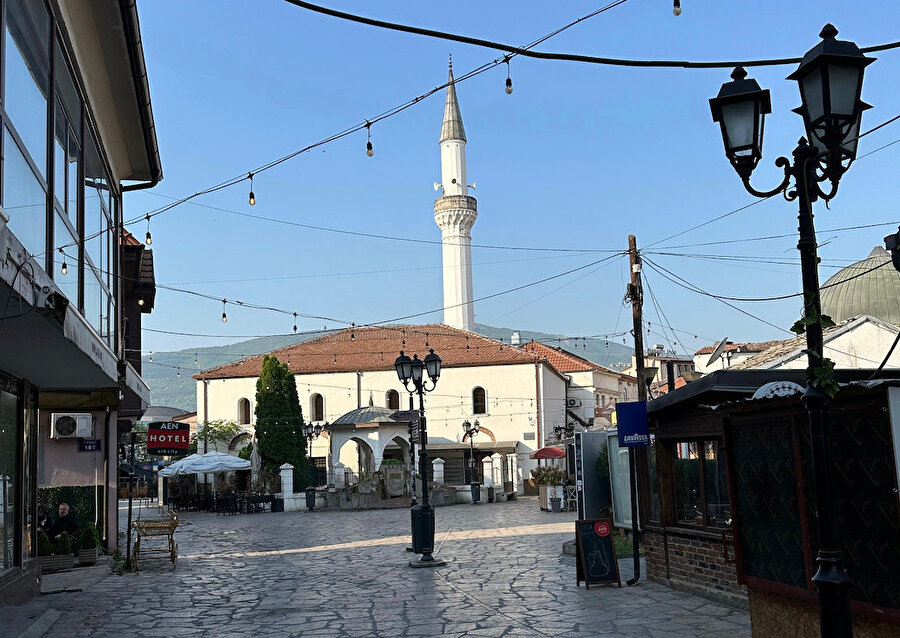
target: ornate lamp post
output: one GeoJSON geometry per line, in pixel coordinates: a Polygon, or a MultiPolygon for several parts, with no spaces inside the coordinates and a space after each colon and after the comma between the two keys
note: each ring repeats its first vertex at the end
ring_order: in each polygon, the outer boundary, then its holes
{"type": "Polygon", "coordinates": [[[395,369],[401,382],[408,392],[417,392],[419,399],[419,471],[421,475],[421,503],[411,508],[411,524],[413,552],[421,555],[420,560],[409,562],[411,567],[430,567],[444,565],[444,561],[433,558],[435,522],[434,510],[429,501],[427,479],[427,432],[424,408],[424,393],[434,391],[441,373],[441,358],[430,349],[424,360],[420,360],[417,354],[411,359],[401,351],[395,362],[395,369]],[[429,388],[422,372],[426,372],[431,384],[429,388]]]}
{"type": "Polygon", "coordinates": [[[820,632],[822,636],[853,636],[849,593],[850,579],[843,566],[842,552],[838,548],[838,530],[830,498],[829,425],[829,393],[836,390],[832,372],[833,364],[824,357],[815,232],[813,222],[812,203],[821,198],[827,202],[836,195],[840,179],[855,159],[862,112],[870,107],[860,98],[864,68],[875,60],[865,57],[855,43],[836,40],[837,30],[828,23],[819,35],[823,40],[804,56],[798,69],[787,78],[798,81],[803,105],[793,111],[803,117],[807,138],[801,138],[793,153],[793,163],[786,157],[778,157],[774,163],[785,171],[781,184],[769,191],[759,191],[750,185],[750,176],[761,158],[765,115],[771,111],[769,91],[764,90],[739,67],[734,70],[731,82],[723,84],[717,97],[710,100],[713,120],[720,123],[726,155],[749,193],[759,197],[768,197],[781,193],[787,201],[797,200],[799,205],[799,242],[804,300],[804,317],[802,321],[807,336],[808,384],[803,397],[809,416],[816,501],[819,548],[817,560],[818,570],[812,579],[818,590],[820,632]],[[821,185],[826,181],[831,184],[826,191],[821,185]]]}
{"type": "Polygon", "coordinates": [[[309,485],[306,489],[306,504],[309,511],[314,511],[315,504],[316,490],[314,475],[314,469],[311,460],[311,452],[312,442],[320,435],[327,425],[318,424],[304,423],[301,430],[308,442],[307,451],[307,455],[309,463],[308,478],[309,485]]]}
{"type": "Polygon", "coordinates": [[[463,431],[468,438],[470,443],[469,476],[473,504],[477,504],[480,499],[480,485],[477,480],[476,465],[474,454],[474,435],[478,434],[480,430],[480,424],[477,418],[473,424],[466,419],[462,424],[463,431]]]}

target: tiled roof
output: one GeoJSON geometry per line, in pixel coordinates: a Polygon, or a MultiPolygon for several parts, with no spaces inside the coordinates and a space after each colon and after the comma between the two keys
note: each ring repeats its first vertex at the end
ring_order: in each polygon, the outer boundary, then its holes
{"type": "Polygon", "coordinates": [[[123,230],[123,241],[124,245],[133,246],[139,246],[144,245],[140,241],[135,238],[132,233],[127,230],[123,230]]]}
{"type": "MultiPolygon", "coordinates": [[[[738,343],[728,342],[725,347],[725,352],[762,352],[767,349],[780,342],[774,339],[774,341],[758,342],[738,343]]],[[[694,355],[712,354],[717,345],[710,345],[702,348],[696,351],[694,355]]]]}
{"type": "MultiPolygon", "coordinates": [[[[416,353],[422,360],[431,347],[442,358],[442,367],[520,364],[542,362],[545,358],[537,353],[525,351],[475,333],[450,327],[442,324],[400,325],[380,327],[350,328],[312,340],[292,345],[269,353],[288,365],[291,371],[297,374],[386,370],[393,370],[395,360],[402,349],[409,357],[416,353]]],[[[200,372],[194,379],[214,379],[259,376],[264,355],[258,355],[200,372]]]]}
{"type": "Polygon", "coordinates": [[[547,359],[554,368],[563,373],[574,372],[600,371],[618,375],[618,372],[611,370],[559,347],[549,346],[540,342],[530,341],[521,347],[527,352],[532,352],[542,357],[547,359]]]}

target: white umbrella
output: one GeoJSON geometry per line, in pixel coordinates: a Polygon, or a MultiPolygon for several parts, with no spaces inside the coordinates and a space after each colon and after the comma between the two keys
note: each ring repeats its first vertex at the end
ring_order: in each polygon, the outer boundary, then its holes
{"type": "Polygon", "coordinates": [[[170,465],[162,469],[158,473],[159,476],[167,477],[187,473],[183,470],[185,466],[198,459],[201,456],[196,453],[174,462],[170,465]]]}
{"type": "Polygon", "coordinates": [[[250,461],[234,456],[225,453],[213,451],[200,456],[184,466],[182,471],[185,473],[198,474],[222,471],[241,470],[250,469],[250,461]]]}

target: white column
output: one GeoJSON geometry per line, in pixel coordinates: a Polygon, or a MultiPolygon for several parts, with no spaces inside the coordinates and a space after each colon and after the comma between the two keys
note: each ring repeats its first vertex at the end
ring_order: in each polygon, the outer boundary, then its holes
{"type": "Polygon", "coordinates": [[[286,463],[280,466],[281,488],[282,498],[289,499],[293,497],[293,465],[286,463]]]}
{"type": "Polygon", "coordinates": [[[433,480],[435,485],[444,485],[444,470],[445,462],[442,458],[437,458],[432,461],[433,469],[433,480]]]}

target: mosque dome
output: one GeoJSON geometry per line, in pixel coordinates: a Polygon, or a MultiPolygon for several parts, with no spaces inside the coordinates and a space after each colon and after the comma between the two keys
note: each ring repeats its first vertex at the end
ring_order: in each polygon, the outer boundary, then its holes
{"type": "Polygon", "coordinates": [[[367,423],[388,422],[395,422],[390,417],[396,410],[374,406],[370,405],[353,410],[343,415],[334,421],[331,425],[351,425],[367,423]]]}
{"type": "Polygon", "coordinates": [[[890,254],[883,247],[875,247],[866,259],[854,263],[844,268],[827,280],[821,289],[822,313],[828,315],[836,322],[852,317],[863,315],[869,315],[893,324],[900,324],[900,273],[892,266],[890,254]]]}

